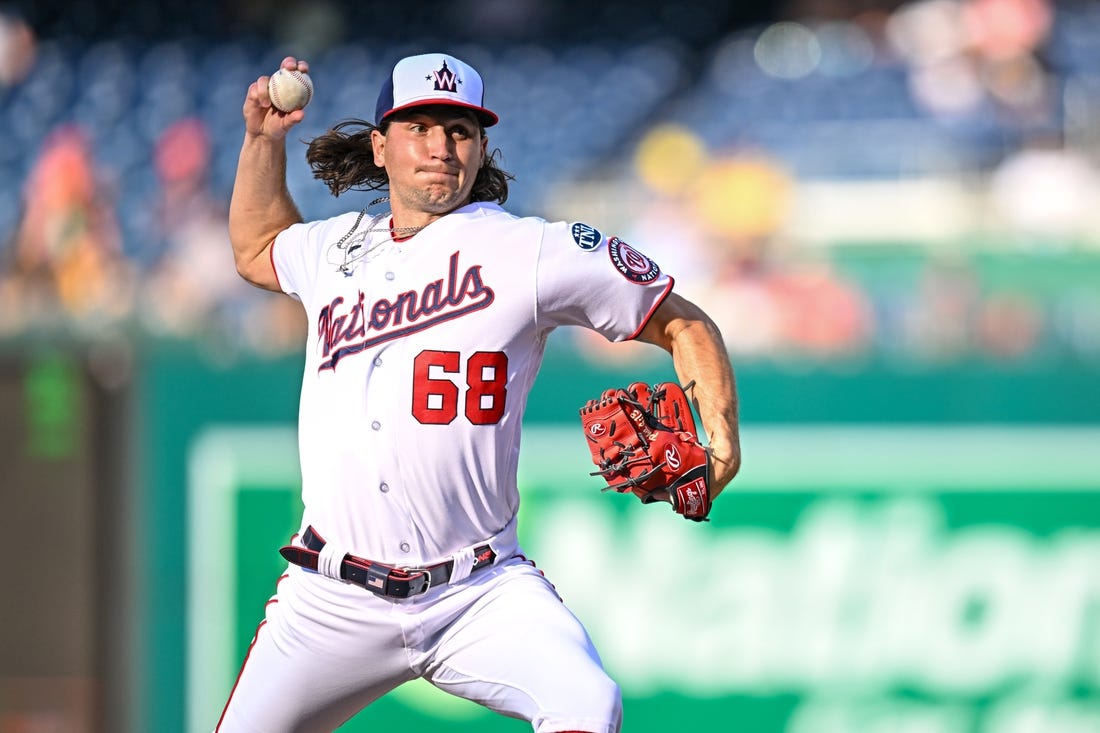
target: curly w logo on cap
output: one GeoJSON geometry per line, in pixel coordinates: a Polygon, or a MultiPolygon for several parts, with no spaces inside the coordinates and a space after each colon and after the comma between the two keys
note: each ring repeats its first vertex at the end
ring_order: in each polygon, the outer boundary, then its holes
{"type": "Polygon", "coordinates": [[[376,106],[375,124],[380,124],[393,113],[418,106],[433,104],[453,105],[470,109],[476,113],[482,125],[488,127],[498,123],[499,117],[484,106],[484,84],[481,76],[473,67],[451,55],[439,53],[433,53],[407,57],[398,61],[381,89],[376,106]]]}

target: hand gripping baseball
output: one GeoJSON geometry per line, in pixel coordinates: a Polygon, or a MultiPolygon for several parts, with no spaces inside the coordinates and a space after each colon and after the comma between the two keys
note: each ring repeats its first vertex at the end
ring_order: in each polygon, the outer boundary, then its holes
{"type": "MultiPolygon", "coordinates": [[[[247,133],[256,136],[265,136],[274,139],[283,139],[290,129],[304,119],[305,112],[301,108],[283,111],[272,100],[272,77],[261,76],[249,86],[243,109],[247,133]]],[[[292,76],[308,78],[309,62],[286,56],[281,63],[279,68],[273,76],[284,77],[280,72],[292,72],[292,76]]],[[[309,92],[308,97],[312,98],[312,82],[309,82],[309,92]]],[[[285,104],[281,105],[288,108],[295,105],[285,104]]]]}
{"type": "Polygon", "coordinates": [[[598,399],[589,401],[579,412],[593,463],[600,469],[590,474],[603,476],[608,485],[603,489],[633,494],[646,504],[658,501],[668,501],[676,513],[695,521],[705,521],[711,507],[709,488],[709,458],[706,448],[700,443],[689,403],[683,388],[673,383],[659,383],[652,387],[637,381],[625,389],[608,389],[598,399]]]}

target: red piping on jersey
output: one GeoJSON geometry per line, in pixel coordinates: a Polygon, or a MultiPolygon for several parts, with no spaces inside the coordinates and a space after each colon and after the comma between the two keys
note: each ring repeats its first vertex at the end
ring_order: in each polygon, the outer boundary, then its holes
{"type": "Polygon", "coordinates": [[[644,318],[637,330],[626,339],[633,340],[637,338],[645,328],[652,316],[671,292],[674,284],[674,278],[669,276],[669,282],[665,290],[644,318]]]}
{"type": "Polygon", "coordinates": [[[413,232],[405,236],[395,236],[393,217],[391,215],[389,226],[392,242],[403,242],[409,240],[417,234],[419,230],[413,232]]]}
{"type": "Polygon", "coordinates": [[[277,284],[280,290],[283,290],[274,258],[274,249],[276,240],[272,240],[269,249],[269,256],[273,273],[277,284]]]}
{"type": "MultiPolygon", "coordinates": [[[[238,675],[214,732],[218,733],[220,730],[230,703],[239,683],[252,651],[258,639],[260,632],[267,622],[265,618],[258,626],[255,634],[250,644],[238,675]]],[[[270,602],[277,602],[276,599],[270,602]]]]}

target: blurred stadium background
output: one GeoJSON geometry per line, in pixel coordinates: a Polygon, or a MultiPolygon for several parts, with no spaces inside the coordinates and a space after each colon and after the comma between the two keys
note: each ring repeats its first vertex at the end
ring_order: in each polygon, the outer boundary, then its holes
{"type": "MultiPolygon", "coordinates": [[[[588,627],[625,692],[627,732],[683,729],[802,733],[1096,733],[1100,728],[1100,2],[1035,0],[796,0],[790,2],[509,0],[140,3],[0,1],[0,521],[9,578],[0,597],[0,733],[211,730],[280,568],[276,551],[298,518],[294,432],[305,323],[293,302],[249,288],[235,277],[225,227],[246,86],[290,53],[310,60],[317,92],[298,137],[308,139],[344,117],[370,117],[381,76],[401,54],[445,48],[479,67],[487,81],[487,103],[503,117],[490,139],[516,177],[508,207],[517,213],[590,222],[651,254],[720,324],[738,370],[746,467],[702,528],[598,494],[574,435],[575,406],[612,383],[673,377],[663,355],[563,331],[552,345],[527,413],[521,522],[523,542],[588,627]]],[[[410,684],[347,725],[346,730],[519,731],[527,727],[410,684]]],[[[290,187],[307,219],[363,206],[363,195],[333,199],[307,172],[302,144],[291,144],[290,187]]]]}

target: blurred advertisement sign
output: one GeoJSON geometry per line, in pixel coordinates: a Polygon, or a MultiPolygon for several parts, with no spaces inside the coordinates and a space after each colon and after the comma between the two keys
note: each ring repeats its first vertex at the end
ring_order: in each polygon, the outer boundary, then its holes
{"type": "MultiPolygon", "coordinates": [[[[662,505],[643,507],[630,497],[601,494],[575,427],[530,426],[523,437],[521,532],[523,546],[590,631],[606,665],[625,690],[625,731],[667,730],[671,725],[713,729],[717,720],[734,720],[738,731],[804,733],[1074,733],[1100,730],[1100,450],[1100,428],[832,426],[745,428],[743,473],[720,499],[709,524],[686,523],[662,505]]],[[[216,718],[282,566],[275,550],[299,521],[294,436],[290,429],[219,428],[204,434],[191,451],[191,588],[188,730],[204,730],[216,718]]],[[[526,724],[500,718],[421,683],[404,686],[343,728],[354,731],[388,720],[414,730],[526,730],[526,724]]]]}

